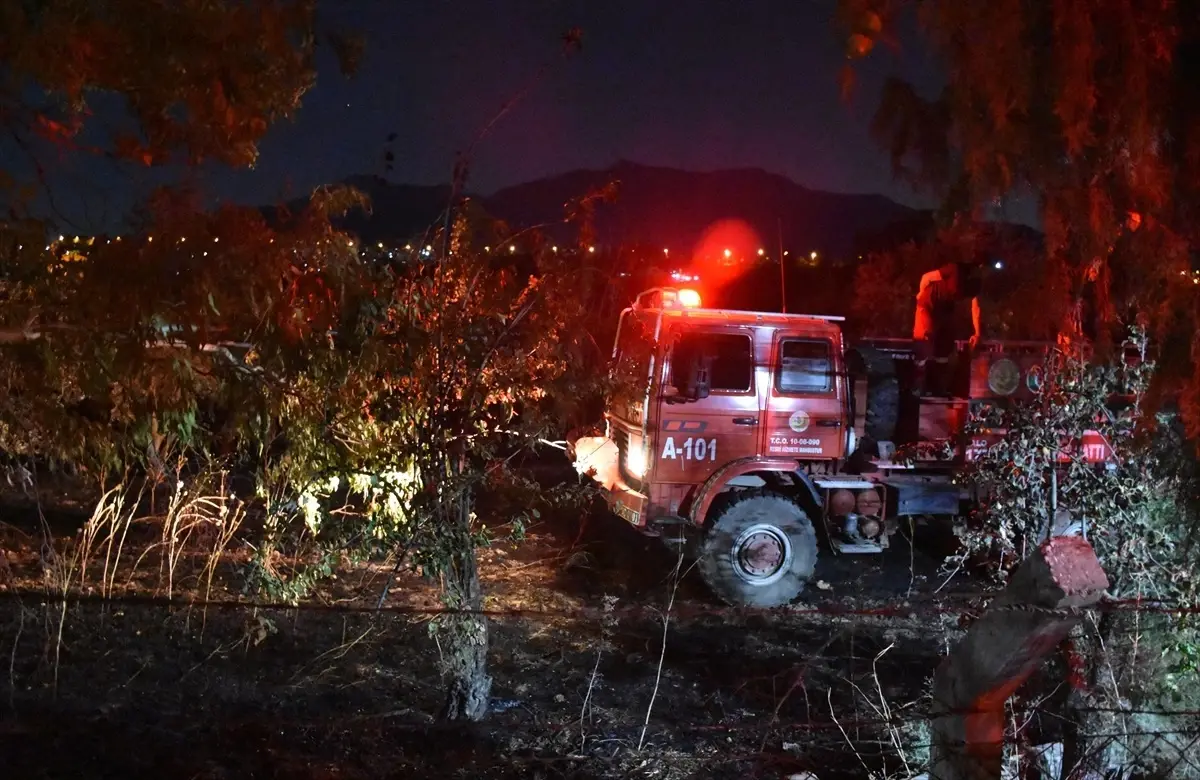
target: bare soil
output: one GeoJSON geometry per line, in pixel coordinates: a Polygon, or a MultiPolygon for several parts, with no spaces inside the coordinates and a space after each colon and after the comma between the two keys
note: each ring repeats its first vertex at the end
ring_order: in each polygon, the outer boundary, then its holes
{"type": "MultiPolygon", "coordinates": [[[[224,557],[208,593],[201,556],[181,556],[170,602],[165,596],[160,549],[104,586],[102,555],[63,601],[41,528],[69,537],[85,518],[89,499],[46,485],[44,526],[27,497],[11,497],[0,513],[0,775],[15,778],[364,778],[387,777],[542,778],[783,778],[809,771],[823,780],[904,769],[892,736],[919,742],[927,681],[951,638],[980,601],[980,588],[958,578],[943,588],[937,560],[898,542],[883,556],[836,556],[824,549],[815,582],[792,607],[768,611],[734,610],[716,604],[691,572],[674,583],[675,555],[606,515],[547,517],[519,545],[500,544],[481,553],[491,628],[492,715],[482,724],[446,726],[433,721],[441,700],[433,584],[384,564],[345,568],[313,599],[298,606],[254,606],[243,597],[240,571],[248,552],[236,543],[224,557]],[[381,610],[375,605],[388,578],[393,579],[381,610]]],[[[149,549],[161,531],[151,524],[130,532],[130,550],[149,549]]]]}

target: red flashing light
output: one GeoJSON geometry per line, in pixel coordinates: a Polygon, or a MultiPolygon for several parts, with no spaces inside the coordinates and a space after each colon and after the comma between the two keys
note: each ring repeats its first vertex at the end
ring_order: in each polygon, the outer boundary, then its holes
{"type": "Polygon", "coordinates": [[[698,308],[701,304],[701,297],[697,291],[692,289],[682,289],[678,291],[677,298],[681,305],[688,308],[698,308]]]}

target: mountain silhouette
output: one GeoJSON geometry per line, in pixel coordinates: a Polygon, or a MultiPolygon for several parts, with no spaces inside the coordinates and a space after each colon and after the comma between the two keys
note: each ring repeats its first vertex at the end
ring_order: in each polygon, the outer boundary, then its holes
{"type": "MultiPolygon", "coordinates": [[[[539,226],[558,242],[570,242],[575,228],[564,224],[567,204],[610,183],[617,185],[615,201],[598,205],[595,217],[596,241],[607,247],[642,245],[669,247],[688,253],[714,223],[732,219],[746,223],[770,251],[782,243],[796,250],[845,257],[857,251],[869,237],[890,233],[919,234],[931,226],[931,215],[899,204],[881,195],[831,193],[806,188],[782,176],[758,169],[694,172],[622,161],[604,170],[577,170],[502,189],[488,196],[472,196],[476,208],[517,230],[539,226]]],[[[343,220],[340,226],[368,241],[412,241],[438,222],[449,199],[449,187],[395,184],[376,176],[353,176],[344,181],[371,197],[372,214],[353,213],[343,220]]]]}
{"type": "Polygon", "coordinates": [[[622,161],[603,171],[579,170],[500,190],[485,200],[485,209],[515,226],[527,226],[559,219],[566,201],[611,182],[617,184],[616,201],[599,206],[595,223],[599,242],[611,245],[645,245],[669,247],[690,251],[708,228],[723,220],[739,220],[747,224],[769,250],[778,247],[781,235],[784,246],[800,251],[817,250],[824,254],[845,256],[854,251],[857,238],[878,232],[892,224],[920,217],[922,213],[878,195],[839,194],[808,189],[782,176],[758,169],[740,169],[698,173],[622,161]]]}

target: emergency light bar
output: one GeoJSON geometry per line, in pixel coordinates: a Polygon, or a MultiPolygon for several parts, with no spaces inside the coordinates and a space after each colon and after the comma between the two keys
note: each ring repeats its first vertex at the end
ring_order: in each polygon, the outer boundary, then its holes
{"type": "Polygon", "coordinates": [[[696,290],[688,288],[679,289],[659,287],[647,290],[638,295],[635,305],[650,308],[657,306],[664,308],[701,308],[701,296],[696,290]]]}

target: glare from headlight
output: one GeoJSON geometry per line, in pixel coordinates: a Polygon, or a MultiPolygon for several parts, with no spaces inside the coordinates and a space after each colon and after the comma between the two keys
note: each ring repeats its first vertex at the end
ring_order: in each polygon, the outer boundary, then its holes
{"type": "Polygon", "coordinates": [[[639,445],[635,446],[631,444],[627,452],[625,466],[630,475],[637,478],[641,478],[645,476],[647,465],[646,451],[644,445],[639,445]]]}

